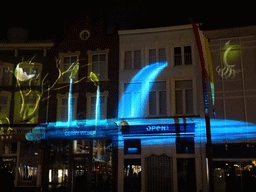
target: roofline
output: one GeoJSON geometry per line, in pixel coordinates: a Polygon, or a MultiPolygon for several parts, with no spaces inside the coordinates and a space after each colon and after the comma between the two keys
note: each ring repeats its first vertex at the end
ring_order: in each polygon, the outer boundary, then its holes
{"type": "Polygon", "coordinates": [[[153,28],[140,29],[128,30],[120,30],[118,31],[118,35],[129,35],[133,34],[150,33],[163,32],[170,31],[183,30],[187,29],[191,29],[194,27],[190,24],[186,24],[188,25],[180,25],[167,27],[153,28]]]}
{"type": "Polygon", "coordinates": [[[49,48],[53,47],[54,43],[50,42],[48,43],[0,43],[0,48],[1,50],[18,49],[36,49],[49,48]]]}

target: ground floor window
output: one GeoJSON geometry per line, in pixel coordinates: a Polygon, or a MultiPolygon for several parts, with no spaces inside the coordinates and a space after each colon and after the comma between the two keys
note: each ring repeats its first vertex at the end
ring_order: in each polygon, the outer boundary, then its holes
{"type": "Polygon", "coordinates": [[[215,192],[245,192],[249,192],[254,191],[256,180],[256,161],[254,160],[242,161],[236,160],[238,161],[227,161],[224,160],[220,161],[215,161],[213,162],[214,174],[214,186],[215,192]]]}
{"type": "Polygon", "coordinates": [[[140,192],[141,190],[141,159],[124,159],[124,192],[140,192]]]}
{"type": "Polygon", "coordinates": [[[177,158],[177,171],[178,187],[178,191],[181,192],[185,192],[189,191],[192,192],[196,192],[196,180],[195,163],[195,159],[193,158],[177,158]]]}

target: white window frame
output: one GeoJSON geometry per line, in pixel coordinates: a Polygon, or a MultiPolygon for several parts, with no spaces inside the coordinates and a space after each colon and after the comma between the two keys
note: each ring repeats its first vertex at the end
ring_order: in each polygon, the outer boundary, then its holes
{"type": "MultiPolygon", "coordinates": [[[[92,93],[88,92],[86,94],[87,103],[86,118],[88,119],[92,119],[91,116],[90,111],[91,113],[92,108],[91,110],[91,99],[94,97],[96,97],[96,93],[92,93]]],[[[107,117],[108,100],[109,92],[107,91],[103,91],[105,92],[100,92],[100,96],[103,97],[101,96],[105,97],[105,104],[103,116],[102,118],[106,119],[107,117]]]]}
{"type": "MultiPolygon", "coordinates": [[[[108,61],[109,49],[99,50],[101,49],[96,49],[95,51],[89,50],[87,51],[88,59],[88,64],[89,62],[88,68],[88,72],[87,74],[89,78],[90,72],[92,72],[92,67],[93,63],[92,59],[93,55],[104,54],[106,55],[106,59],[105,74],[105,78],[103,78],[99,77],[99,80],[102,81],[107,81],[108,79],[108,61]]],[[[90,79],[88,78],[87,82],[90,82],[90,79]]]]}
{"type": "Polygon", "coordinates": [[[166,61],[168,65],[169,61],[169,49],[167,45],[162,45],[164,46],[152,47],[146,49],[146,53],[145,55],[147,59],[147,65],[150,65],[150,60],[149,55],[150,57],[149,52],[150,50],[154,50],[155,48],[156,52],[156,62],[159,62],[159,49],[165,49],[166,61]]]}
{"type": "Polygon", "coordinates": [[[192,44],[188,44],[188,45],[174,45],[172,49],[173,61],[173,65],[174,67],[181,66],[190,66],[194,65],[194,53],[193,46],[192,44]],[[189,46],[191,47],[191,55],[192,59],[191,60],[192,63],[190,64],[185,64],[185,58],[184,47],[188,47],[189,46]],[[174,49],[178,47],[182,48],[181,49],[181,59],[182,61],[181,65],[176,65],[175,62],[175,56],[174,49]]]}
{"type": "Polygon", "coordinates": [[[0,63],[0,86],[10,86],[12,85],[12,81],[13,73],[12,75],[11,71],[14,71],[14,65],[10,63],[2,62],[4,63],[0,63]],[[9,74],[8,79],[8,84],[6,85],[2,85],[2,80],[4,71],[4,67],[6,69],[7,67],[8,71],[8,76],[9,74]]]}
{"type": "Polygon", "coordinates": [[[142,49],[133,49],[131,50],[125,50],[123,56],[124,54],[123,61],[124,65],[123,66],[123,70],[132,70],[141,69],[143,66],[143,53],[142,49]],[[141,60],[140,64],[140,68],[136,68],[134,67],[135,65],[135,56],[134,52],[136,51],[140,51],[141,55],[140,60],[141,60]],[[131,52],[131,67],[130,69],[126,69],[126,60],[125,53],[127,52],[131,52]]]}
{"type": "Polygon", "coordinates": [[[1,91],[0,94],[1,97],[7,97],[7,103],[5,104],[0,104],[0,105],[2,109],[2,105],[5,109],[3,113],[1,109],[0,110],[0,118],[5,118],[5,117],[9,119],[10,111],[10,106],[12,93],[10,92],[5,91],[1,91]]]}
{"type": "MultiPolygon", "coordinates": [[[[63,98],[67,98],[68,100],[69,94],[67,91],[65,94],[58,94],[56,95],[57,99],[57,121],[62,121],[61,117],[62,115],[62,100],[63,98]]],[[[72,93],[72,98],[73,98],[75,102],[72,111],[73,109],[72,119],[75,120],[76,120],[77,116],[77,101],[79,96],[78,93],[74,93],[73,95],[72,93]]],[[[68,121],[68,116],[67,119],[68,121]]],[[[68,111],[68,108],[67,109],[68,111]]]]}
{"type": "Polygon", "coordinates": [[[175,79],[173,85],[174,85],[173,89],[174,95],[173,93],[174,97],[174,114],[177,116],[183,116],[188,115],[186,116],[191,116],[195,115],[196,107],[196,95],[195,91],[196,93],[195,86],[195,80],[193,79],[175,79]],[[193,113],[186,113],[186,105],[185,90],[189,90],[187,89],[176,89],[175,84],[178,81],[192,81],[192,89],[193,101],[192,105],[193,103],[193,113]],[[177,114],[176,111],[176,107],[177,109],[176,104],[176,90],[182,90],[183,104],[183,113],[181,114],[177,114]]]}
{"type": "MultiPolygon", "coordinates": [[[[64,68],[64,58],[67,57],[77,57],[77,59],[79,59],[80,53],[80,51],[72,52],[68,51],[67,53],[62,53],[64,52],[59,53],[60,62],[60,66],[59,67],[62,73],[63,72],[65,71],[64,68]]],[[[62,75],[58,83],[70,83],[70,81],[68,81],[70,80],[66,81],[64,79],[62,75]]],[[[79,80],[78,79],[78,74],[77,74],[74,80],[75,81],[79,80]]],[[[68,75],[71,73],[69,72],[70,73],[65,73],[68,75]]]]}
{"type": "Polygon", "coordinates": [[[150,115],[149,102],[149,97],[148,99],[147,110],[148,108],[147,112],[148,110],[148,116],[151,117],[163,116],[167,116],[168,112],[168,108],[167,105],[168,101],[167,100],[168,100],[167,95],[167,81],[163,80],[158,80],[160,81],[148,82],[150,83],[165,82],[166,85],[165,90],[153,90],[153,91],[151,90],[150,92],[156,92],[156,114],[154,115],[150,115]],[[159,92],[162,92],[160,91],[164,91],[166,92],[166,104],[165,102],[166,108],[166,114],[160,114],[160,109],[159,100],[160,102],[159,97],[160,97],[159,92]]]}

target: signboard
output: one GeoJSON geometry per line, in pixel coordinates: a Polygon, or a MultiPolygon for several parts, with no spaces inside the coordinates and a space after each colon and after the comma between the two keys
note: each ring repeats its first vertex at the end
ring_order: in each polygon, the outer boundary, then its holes
{"type": "Polygon", "coordinates": [[[181,134],[193,134],[195,130],[195,123],[187,123],[185,124],[167,124],[149,125],[123,125],[121,126],[121,130],[123,134],[149,134],[166,133],[181,134]]]}
{"type": "Polygon", "coordinates": [[[1,127],[0,130],[0,141],[11,140],[19,140],[21,141],[26,140],[25,136],[27,133],[31,133],[33,128],[34,127],[12,127],[14,128],[8,127],[1,127]]]}

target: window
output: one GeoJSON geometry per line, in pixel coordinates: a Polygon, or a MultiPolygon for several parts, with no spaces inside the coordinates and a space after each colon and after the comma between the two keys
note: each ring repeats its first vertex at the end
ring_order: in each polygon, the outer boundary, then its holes
{"type": "Polygon", "coordinates": [[[179,154],[194,154],[195,151],[194,146],[194,137],[176,137],[176,153],[179,154]]]}
{"type": "Polygon", "coordinates": [[[1,66],[0,69],[0,85],[3,86],[7,86],[11,84],[9,84],[10,78],[11,72],[10,74],[8,67],[1,66]]]}
{"type": "Polygon", "coordinates": [[[10,86],[12,82],[11,79],[12,81],[12,73],[9,71],[13,71],[13,64],[7,63],[0,63],[0,86],[10,86]]]}
{"type": "Polygon", "coordinates": [[[192,65],[192,51],[191,46],[185,46],[181,47],[174,47],[174,62],[175,66],[182,65],[192,65]]]}
{"type": "Polygon", "coordinates": [[[106,79],[106,54],[97,54],[92,56],[92,72],[96,74],[97,75],[99,79],[106,79]]]}
{"type": "Polygon", "coordinates": [[[82,40],[87,40],[90,36],[90,32],[87,30],[83,30],[80,34],[81,41],[82,40]]]}
{"type": "MultiPolygon", "coordinates": [[[[63,53],[59,53],[60,60],[61,62],[59,67],[62,73],[63,72],[70,68],[69,67],[79,59],[80,51],[76,51],[78,52],[71,52],[63,53]]],[[[60,83],[70,83],[70,77],[69,79],[71,72],[69,72],[64,74],[63,74],[60,80],[60,83]]],[[[78,80],[78,76],[77,74],[74,80],[76,80],[74,81],[78,80]]]]}
{"type": "MultiPolygon", "coordinates": [[[[57,94],[57,103],[58,107],[57,114],[57,120],[60,121],[68,121],[68,102],[69,98],[68,97],[68,93],[67,93],[63,95],[59,94],[57,94]]],[[[76,118],[77,103],[78,93],[76,93],[72,95],[71,105],[72,104],[71,108],[72,114],[72,120],[75,120],[76,118]]]]}
{"type": "Polygon", "coordinates": [[[165,62],[167,61],[166,56],[166,49],[164,48],[161,48],[157,49],[149,49],[149,64],[153,64],[157,62],[165,62]]]}
{"type": "Polygon", "coordinates": [[[163,82],[151,82],[149,86],[149,87],[153,87],[151,88],[151,92],[149,94],[149,116],[164,115],[168,114],[167,113],[166,102],[166,82],[162,81],[163,82]]]}
{"type": "Polygon", "coordinates": [[[40,74],[42,70],[42,65],[43,64],[39,63],[34,62],[33,65],[22,65],[22,69],[24,74],[26,73],[28,75],[32,75],[33,73],[34,77],[32,78],[31,79],[31,83],[29,80],[23,81],[19,81],[19,82],[21,86],[24,85],[26,86],[30,84],[34,86],[36,86],[40,85],[40,82],[41,78],[40,74]]]}
{"type": "Polygon", "coordinates": [[[124,86],[125,92],[123,98],[124,96],[123,103],[124,101],[123,106],[124,107],[123,112],[124,117],[141,117],[141,106],[140,108],[141,102],[141,83],[125,83],[124,86]]]}
{"type": "Polygon", "coordinates": [[[0,117],[2,118],[10,116],[8,115],[10,114],[6,114],[7,111],[9,107],[8,106],[8,96],[2,95],[0,95],[0,112],[1,116],[0,117]]]}
{"type": "Polygon", "coordinates": [[[195,159],[193,158],[177,158],[177,175],[178,187],[178,191],[185,192],[185,191],[196,192],[196,176],[195,163],[195,159]]]}
{"type": "Polygon", "coordinates": [[[125,64],[124,68],[125,70],[134,69],[141,69],[141,50],[136,50],[132,51],[125,51],[125,64]]]}
{"type": "Polygon", "coordinates": [[[141,140],[139,139],[125,139],[124,142],[124,154],[141,154],[141,140]]]}
{"type": "MultiPolygon", "coordinates": [[[[96,93],[86,93],[87,101],[87,113],[86,115],[87,119],[95,119],[96,111],[96,93]]],[[[99,102],[100,104],[98,109],[100,110],[99,115],[100,113],[100,119],[106,119],[107,117],[107,104],[108,92],[106,91],[100,93],[99,102]]]]}
{"type": "Polygon", "coordinates": [[[88,77],[90,74],[90,72],[92,72],[96,74],[99,80],[107,80],[108,78],[108,57],[109,49],[102,50],[98,49],[95,51],[87,51],[88,57],[88,61],[91,65],[88,66],[88,77]]]}
{"type": "MultiPolygon", "coordinates": [[[[100,103],[99,101],[100,105],[99,107],[100,111],[100,119],[105,119],[106,117],[106,98],[107,100],[106,96],[100,96],[100,103]]],[[[90,115],[89,119],[95,119],[96,111],[96,96],[92,96],[91,98],[90,96],[90,112],[89,117],[90,115]]]]}
{"type": "MultiPolygon", "coordinates": [[[[78,57],[76,56],[65,56],[63,59],[63,72],[67,70],[73,63],[77,61],[78,57]]],[[[63,82],[67,82],[68,84],[70,81],[70,77],[69,79],[70,73],[69,71],[69,73],[65,73],[63,76],[63,82]]]]}
{"type": "Polygon", "coordinates": [[[176,114],[179,115],[192,115],[194,111],[193,106],[193,84],[192,80],[182,80],[180,81],[175,81],[175,92],[176,110],[176,114]]]}

